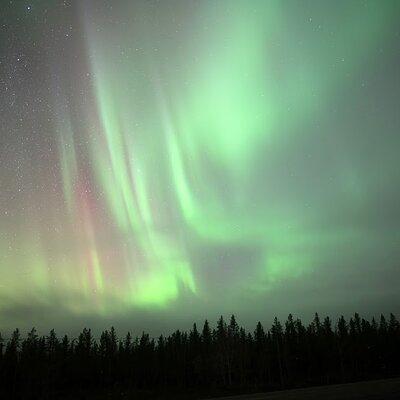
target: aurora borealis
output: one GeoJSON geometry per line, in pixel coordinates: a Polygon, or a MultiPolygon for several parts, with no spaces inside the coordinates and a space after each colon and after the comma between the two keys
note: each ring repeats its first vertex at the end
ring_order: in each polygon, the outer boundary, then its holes
{"type": "Polygon", "coordinates": [[[400,57],[399,3],[395,1],[263,1],[259,0],[183,1],[44,1],[2,1],[0,51],[0,324],[8,329],[18,326],[59,327],[69,330],[91,321],[157,330],[175,320],[184,325],[192,320],[232,312],[249,321],[287,313],[390,311],[399,306],[400,206],[400,57]]]}

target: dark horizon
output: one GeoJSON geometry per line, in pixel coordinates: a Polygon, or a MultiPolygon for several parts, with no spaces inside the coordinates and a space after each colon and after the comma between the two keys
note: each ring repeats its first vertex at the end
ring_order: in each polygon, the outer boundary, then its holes
{"type": "Polygon", "coordinates": [[[271,327],[265,329],[259,321],[252,331],[247,331],[239,325],[233,314],[226,322],[222,315],[214,325],[206,321],[199,327],[194,324],[189,332],[176,330],[169,335],[153,339],[145,332],[136,337],[129,334],[119,337],[114,327],[102,332],[100,338],[95,338],[90,329],[85,328],[76,339],[66,336],[60,337],[53,331],[42,337],[33,328],[24,338],[16,329],[7,341],[0,334],[0,394],[9,398],[34,399],[38,398],[59,399],[79,398],[86,399],[106,398],[164,399],[171,398],[194,399],[232,394],[264,392],[287,389],[398,377],[400,373],[400,323],[393,314],[368,321],[356,313],[348,321],[341,317],[335,322],[330,317],[320,318],[317,313],[310,324],[304,325],[301,320],[290,315],[282,322],[275,318],[271,327]]]}
{"type": "MultiPolygon", "coordinates": [[[[52,329],[61,337],[65,335],[77,338],[84,328],[90,328],[95,339],[98,339],[103,331],[108,330],[112,327],[119,333],[118,337],[121,338],[128,332],[134,336],[139,336],[144,332],[150,336],[150,338],[156,339],[161,335],[168,336],[178,329],[184,332],[189,332],[195,323],[198,327],[202,326],[206,320],[212,325],[222,317],[227,321],[233,314],[239,325],[250,331],[260,322],[264,326],[269,326],[273,324],[275,317],[280,321],[285,321],[290,314],[295,319],[300,319],[306,325],[312,323],[316,313],[322,320],[328,315],[335,324],[342,316],[346,321],[355,316],[355,312],[340,313],[314,312],[307,314],[303,317],[299,314],[290,313],[281,315],[271,313],[268,317],[261,315],[260,317],[250,321],[234,313],[217,313],[202,317],[190,319],[189,315],[186,319],[178,318],[156,323],[157,329],[152,328],[154,321],[161,315],[155,315],[148,312],[140,318],[141,324],[138,326],[134,315],[130,320],[128,316],[122,321],[111,317],[106,320],[99,321],[97,318],[86,317],[84,322],[79,321],[79,325],[67,318],[60,329],[51,326],[47,328],[47,323],[42,326],[37,324],[20,326],[15,326],[9,329],[0,329],[3,338],[9,339],[12,333],[15,329],[19,330],[22,336],[28,334],[33,327],[39,336],[46,336],[52,329]],[[77,328],[71,329],[71,326],[77,326],[77,328]]],[[[383,316],[388,317],[392,314],[397,316],[396,312],[388,311],[389,312],[361,313],[357,313],[361,318],[370,321],[374,318],[377,322],[383,316]]]]}
{"type": "Polygon", "coordinates": [[[99,331],[112,324],[119,330],[147,330],[155,335],[221,315],[237,314],[243,326],[250,327],[259,319],[268,325],[276,314],[282,320],[290,313],[306,320],[315,313],[350,316],[354,309],[367,317],[400,310],[400,160],[400,57],[400,1],[318,1],[290,2],[254,0],[186,1],[29,0],[0,2],[0,327],[3,332],[19,327],[24,331],[35,325],[42,333],[51,329],[76,334],[86,325],[99,331]]]}

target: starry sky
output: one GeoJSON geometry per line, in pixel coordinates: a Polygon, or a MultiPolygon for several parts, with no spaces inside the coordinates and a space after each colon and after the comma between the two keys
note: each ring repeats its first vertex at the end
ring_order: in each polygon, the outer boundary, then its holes
{"type": "Polygon", "coordinates": [[[315,312],[333,314],[396,312],[399,308],[400,257],[400,27],[400,2],[384,1],[145,0],[58,0],[0,1],[0,326],[4,329],[37,327],[72,332],[86,326],[103,328],[113,324],[118,328],[158,332],[173,328],[186,328],[194,321],[235,313],[241,323],[248,324],[292,313],[307,320],[315,312]]]}

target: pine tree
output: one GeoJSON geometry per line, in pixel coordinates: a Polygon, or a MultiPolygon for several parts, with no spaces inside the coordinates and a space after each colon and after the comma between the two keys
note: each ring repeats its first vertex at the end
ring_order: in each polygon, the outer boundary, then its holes
{"type": "Polygon", "coordinates": [[[281,388],[284,388],[285,384],[284,382],[283,359],[282,355],[283,333],[282,326],[277,317],[275,317],[271,330],[272,338],[274,345],[276,353],[277,365],[278,363],[279,379],[281,388]]]}
{"type": "Polygon", "coordinates": [[[337,341],[339,357],[340,366],[341,374],[341,381],[345,383],[346,379],[345,356],[347,348],[348,329],[346,321],[342,315],[339,319],[337,325],[337,341]]]}
{"type": "Polygon", "coordinates": [[[59,341],[56,334],[54,329],[52,329],[46,339],[46,347],[49,357],[52,358],[54,357],[57,349],[59,345],[59,341]]]}
{"type": "Polygon", "coordinates": [[[102,332],[98,345],[89,329],[84,329],[75,340],[65,335],[60,342],[53,329],[47,336],[39,336],[34,328],[22,340],[18,330],[14,331],[6,344],[0,337],[0,398],[31,398],[54,397],[66,390],[101,390],[105,393],[117,390],[129,394],[138,390],[144,392],[159,391],[172,397],[175,390],[191,392],[202,396],[226,389],[255,390],[263,391],[280,387],[292,387],[357,379],[382,378],[399,374],[400,325],[393,313],[387,320],[381,315],[379,326],[374,318],[370,322],[356,314],[350,320],[348,325],[342,315],[337,322],[335,330],[329,317],[320,320],[317,313],[310,324],[304,326],[301,321],[289,315],[283,328],[277,317],[268,331],[258,321],[253,334],[238,325],[235,317],[231,316],[228,326],[221,316],[214,330],[206,320],[200,335],[195,323],[189,332],[177,330],[167,337],[160,336],[156,342],[145,332],[134,340],[129,332],[123,340],[119,340],[114,328],[102,332]],[[207,387],[210,393],[201,393],[207,387]]]}
{"type": "Polygon", "coordinates": [[[1,331],[0,333],[0,363],[3,355],[4,341],[4,340],[1,334],[1,331]]]}

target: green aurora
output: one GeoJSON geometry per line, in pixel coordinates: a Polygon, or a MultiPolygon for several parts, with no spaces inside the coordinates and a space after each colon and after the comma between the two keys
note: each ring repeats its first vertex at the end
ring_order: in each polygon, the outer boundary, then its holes
{"type": "Polygon", "coordinates": [[[190,321],[232,311],[248,321],[290,312],[376,310],[400,306],[395,282],[399,282],[400,217],[399,118],[399,2],[386,1],[183,1],[123,1],[33,2],[29,9],[24,4],[9,5],[2,19],[9,27],[11,45],[0,48],[8,63],[15,62],[15,53],[23,53],[27,67],[7,83],[13,90],[16,103],[11,106],[10,91],[3,95],[0,153],[0,324],[10,329],[16,325],[72,328],[64,321],[129,321],[139,328],[152,316],[151,328],[159,329],[167,318],[190,321]],[[33,36],[23,45],[27,29],[33,36]],[[39,97],[41,106],[31,106],[39,97]]]}

